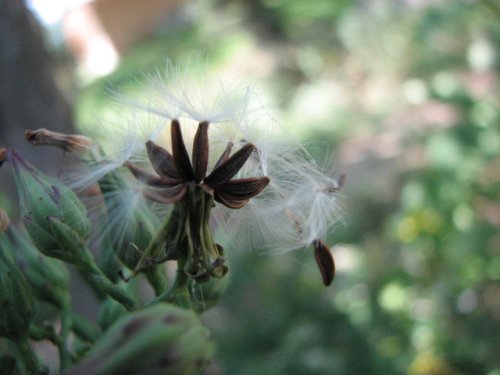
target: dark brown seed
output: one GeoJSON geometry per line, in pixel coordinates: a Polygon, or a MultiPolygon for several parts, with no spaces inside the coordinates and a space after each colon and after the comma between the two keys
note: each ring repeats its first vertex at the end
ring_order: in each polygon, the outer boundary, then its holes
{"type": "Polygon", "coordinates": [[[214,169],[218,167],[224,162],[228,160],[231,152],[232,151],[233,143],[229,141],[226,147],[226,148],[217,161],[214,166],[214,169]]]}
{"type": "Polygon", "coordinates": [[[6,158],[6,149],[4,148],[0,148],[0,166],[2,165],[6,158]]]}
{"type": "Polygon", "coordinates": [[[194,181],[194,173],[192,168],[190,159],[183,140],[180,124],[178,120],[172,120],[171,125],[171,138],[173,159],[178,173],[185,181],[194,181]]]}
{"type": "Polygon", "coordinates": [[[222,193],[233,200],[247,200],[254,197],[260,193],[268,184],[270,180],[268,177],[262,177],[260,178],[249,178],[233,180],[227,182],[219,185],[216,188],[217,191],[222,193]]]}
{"type": "Polygon", "coordinates": [[[324,285],[329,286],[333,280],[335,275],[335,268],[334,259],[329,248],[319,239],[314,241],[313,246],[314,246],[315,258],[323,280],[324,285]]]}
{"type": "Polygon", "coordinates": [[[200,182],[205,177],[207,169],[208,161],[209,150],[208,135],[208,129],[209,123],[205,121],[199,124],[194,140],[193,144],[192,161],[194,173],[195,181],[200,182]]]}
{"type": "Polygon", "coordinates": [[[149,158],[154,169],[158,175],[167,181],[172,184],[176,182],[179,183],[181,180],[180,176],[176,168],[173,157],[168,151],[154,143],[154,142],[150,140],[146,142],[146,147],[149,158]]]}
{"type": "Polygon", "coordinates": [[[214,187],[230,180],[234,176],[238,173],[250,156],[255,148],[254,144],[247,144],[239,150],[228,159],[212,171],[209,176],[205,179],[205,183],[210,186],[214,187]]]}
{"type": "Polygon", "coordinates": [[[143,195],[150,199],[163,204],[171,204],[176,203],[182,199],[186,193],[187,187],[185,184],[180,184],[180,185],[156,191],[149,191],[147,190],[143,191],[143,195]]]}
{"type": "Polygon", "coordinates": [[[178,179],[172,180],[164,178],[154,175],[128,161],[123,164],[125,165],[134,176],[137,179],[147,185],[155,187],[166,187],[178,185],[182,181],[178,179]]]}

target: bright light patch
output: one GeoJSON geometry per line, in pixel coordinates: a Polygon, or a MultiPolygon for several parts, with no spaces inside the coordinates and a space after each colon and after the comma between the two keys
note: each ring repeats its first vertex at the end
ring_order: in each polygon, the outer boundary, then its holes
{"type": "Polygon", "coordinates": [[[403,84],[403,93],[408,103],[416,105],[426,102],[428,98],[428,94],[427,89],[425,83],[421,80],[416,79],[412,79],[407,81],[403,84]]]}
{"type": "Polygon", "coordinates": [[[473,290],[469,289],[468,289],[464,291],[459,295],[456,303],[458,311],[465,314],[473,312],[476,308],[478,303],[478,299],[477,295],[473,290]]]}
{"type": "Polygon", "coordinates": [[[408,299],[408,294],[406,289],[401,285],[397,283],[388,283],[384,288],[380,294],[378,300],[380,306],[386,310],[393,312],[403,311],[407,307],[408,299]]]}
{"type": "Polygon", "coordinates": [[[41,23],[48,26],[56,24],[61,21],[65,13],[70,9],[83,4],[90,2],[90,0],[53,0],[49,1],[45,0],[27,0],[26,4],[29,9],[37,16],[41,23]]]}
{"type": "Polygon", "coordinates": [[[397,231],[398,237],[402,242],[409,243],[413,242],[419,234],[420,230],[416,219],[412,217],[406,217],[398,224],[397,231]]]}
{"type": "Polygon", "coordinates": [[[483,38],[474,41],[469,47],[467,53],[467,59],[470,66],[474,69],[478,71],[484,71],[488,70],[493,66],[495,59],[495,52],[492,46],[489,41],[483,38]]]}

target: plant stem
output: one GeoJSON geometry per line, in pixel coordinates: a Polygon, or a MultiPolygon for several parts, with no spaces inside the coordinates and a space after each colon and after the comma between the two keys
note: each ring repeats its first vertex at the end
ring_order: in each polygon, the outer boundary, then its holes
{"type": "Polygon", "coordinates": [[[69,305],[69,298],[64,304],[60,314],[61,323],[60,338],[58,345],[57,345],[59,353],[60,365],[60,372],[67,368],[71,363],[71,357],[67,347],[67,339],[72,327],[71,309],[69,305]]]}
{"type": "Polygon", "coordinates": [[[139,305],[137,301],[122,287],[114,284],[96,267],[93,272],[89,272],[85,270],[82,270],[82,274],[85,278],[92,286],[94,288],[100,292],[100,293],[108,295],[115,300],[124,306],[129,311],[133,310],[139,305]]]}
{"type": "Polygon", "coordinates": [[[12,340],[16,347],[21,357],[24,364],[25,368],[27,374],[40,375],[49,375],[48,367],[41,363],[41,362],[32,349],[29,344],[27,336],[21,336],[12,340]]]}
{"type": "Polygon", "coordinates": [[[189,278],[183,270],[178,270],[174,284],[171,289],[170,289],[159,296],[150,303],[148,305],[160,302],[164,302],[173,303],[179,306],[187,308],[191,308],[192,306],[189,292],[188,288],[189,278]]]}
{"type": "Polygon", "coordinates": [[[101,295],[108,295],[121,304],[129,311],[133,310],[139,306],[139,303],[122,287],[113,283],[96,264],[89,249],[85,249],[85,253],[82,254],[79,262],[75,264],[80,273],[96,292],[101,295]]]}
{"type": "Polygon", "coordinates": [[[89,343],[93,343],[98,340],[102,333],[100,329],[96,324],[92,323],[81,316],[72,312],[72,329],[75,334],[81,339],[89,343]]]}
{"type": "Polygon", "coordinates": [[[163,264],[159,264],[150,268],[144,269],[143,273],[144,273],[149,283],[153,287],[156,296],[163,294],[166,290],[168,282],[165,272],[163,264]]]}

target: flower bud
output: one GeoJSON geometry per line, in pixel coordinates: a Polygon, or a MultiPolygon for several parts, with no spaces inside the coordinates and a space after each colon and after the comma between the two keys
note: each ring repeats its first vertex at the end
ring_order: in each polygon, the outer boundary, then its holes
{"type": "Polygon", "coordinates": [[[21,272],[6,255],[2,245],[0,247],[0,336],[13,339],[27,335],[31,320],[34,313],[33,297],[31,288],[27,280],[21,272]]]}
{"type": "Polygon", "coordinates": [[[67,372],[66,375],[89,374],[102,375],[135,374],[139,375],[152,374],[193,374],[199,372],[207,363],[213,352],[213,345],[208,339],[208,332],[202,325],[194,312],[168,304],[160,303],[138,312],[132,313],[122,318],[111,327],[97,344],[83,363],[67,372]]]}
{"type": "Polygon", "coordinates": [[[57,260],[43,256],[34,246],[24,233],[13,226],[9,229],[9,234],[2,242],[3,247],[7,252],[11,254],[16,264],[26,277],[32,286],[35,297],[41,300],[49,303],[59,308],[65,307],[69,300],[69,275],[67,270],[65,264],[57,260]]]}
{"type": "Polygon", "coordinates": [[[75,154],[83,154],[90,150],[92,146],[92,140],[86,136],[73,134],[65,134],[51,131],[44,128],[36,130],[27,130],[24,132],[26,140],[33,145],[50,145],[75,154]]]}
{"type": "Polygon", "coordinates": [[[53,257],[69,262],[74,263],[83,242],[88,237],[90,224],[85,208],[73,191],[61,183],[43,174],[22,158],[13,150],[8,149],[6,153],[7,159],[11,164],[16,183],[19,196],[21,212],[27,230],[36,247],[45,255],[53,257]]]}

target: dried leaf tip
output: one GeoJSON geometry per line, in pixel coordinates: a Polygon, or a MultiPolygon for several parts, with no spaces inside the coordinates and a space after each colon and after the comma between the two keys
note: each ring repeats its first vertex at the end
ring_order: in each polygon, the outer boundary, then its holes
{"type": "Polygon", "coordinates": [[[65,151],[77,154],[82,154],[90,150],[92,146],[92,140],[88,137],[82,135],[72,134],[67,134],[51,131],[42,127],[41,129],[33,130],[28,129],[24,133],[26,140],[33,145],[48,145],[59,148],[65,151]]]}
{"type": "Polygon", "coordinates": [[[323,280],[324,286],[329,286],[332,282],[334,278],[335,274],[335,266],[334,259],[328,247],[321,240],[317,239],[313,243],[316,262],[320,271],[323,280]]]}

